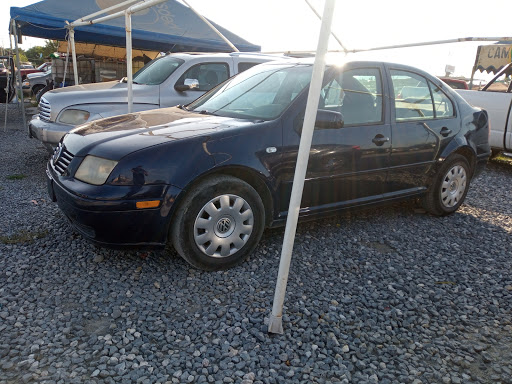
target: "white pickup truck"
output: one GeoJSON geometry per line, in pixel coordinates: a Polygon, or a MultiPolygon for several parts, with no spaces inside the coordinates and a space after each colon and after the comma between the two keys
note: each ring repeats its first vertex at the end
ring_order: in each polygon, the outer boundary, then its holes
{"type": "Polygon", "coordinates": [[[490,127],[490,143],[494,157],[501,152],[512,157],[512,83],[509,78],[507,83],[506,79],[512,74],[512,62],[506,66],[481,90],[457,90],[458,93],[468,102],[472,105],[486,109],[489,115],[490,127]]]}

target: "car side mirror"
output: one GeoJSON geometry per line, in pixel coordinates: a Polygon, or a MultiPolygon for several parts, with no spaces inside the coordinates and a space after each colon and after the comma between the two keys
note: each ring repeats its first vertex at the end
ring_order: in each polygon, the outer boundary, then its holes
{"type": "Polygon", "coordinates": [[[344,127],[343,115],[339,112],[332,111],[320,109],[317,112],[315,127],[317,129],[336,129],[344,127]]]}
{"type": "Polygon", "coordinates": [[[199,87],[199,81],[196,79],[188,79],[188,78],[184,80],[184,84],[182,85],[175,85],[175,88],[176,90],[181,92],[194,89],[198,89],[199,87]]]}

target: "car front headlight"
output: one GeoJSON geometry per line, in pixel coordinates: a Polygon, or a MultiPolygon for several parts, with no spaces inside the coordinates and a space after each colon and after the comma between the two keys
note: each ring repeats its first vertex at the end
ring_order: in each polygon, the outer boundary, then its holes
{"type": "Polygon", "coordinates": [[[96,156],[88,155],[83,160],[75,174],[75,178],[89,184],[98,185],[104,184],[110,174],[118,162],[116,161],[101,158],[96,156]]]}
{"type": "Polygon", "coordinates": [[[61,114],[58,119],[59,122],[65,124],[75,125],[79,125],[84,123],[89,119],[90,115],[91,114],[87,111],[75,109],[68,109],[61,113],[61,114]]]}
{"type": "Polygon", "coordinates": [[[29,87],[30,85],[29,81],[26,81],[22,83],[22,86],[29,87]]]}

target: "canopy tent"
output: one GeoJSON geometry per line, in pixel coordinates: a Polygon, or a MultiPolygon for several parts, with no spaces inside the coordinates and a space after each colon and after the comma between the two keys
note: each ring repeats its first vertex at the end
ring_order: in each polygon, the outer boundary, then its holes
{"type": "MultiPolygon", "coordinates": [[[[231,52],[229,45],[224,41],[190,9],[175,0],[169,0],[154,7],[133,14],[132,29],[133,48],[142,50],[172,52],[188,51],[193,52],[231,52]]],[[[85,15],[106,9],[121,2],[121,0],[45,0],[23,8],[11,7],[10,11],[11,19],[15,20],[21,35],[57,40],[66,40],[67,29],[65,28],[66,22],[71,22],[85,15]]],[[[126,43],[126,35],[124,20],[119,18],[106,21],[101,24],[94,24],[77,28],[75,34],[75,41],[86,43],[125,47],[126,43]]],[[[249,52],[262,50],[260,46],[252,44],[218,25],[212,22],[217,29],[225,36],[241,51],[249,52]]]]}

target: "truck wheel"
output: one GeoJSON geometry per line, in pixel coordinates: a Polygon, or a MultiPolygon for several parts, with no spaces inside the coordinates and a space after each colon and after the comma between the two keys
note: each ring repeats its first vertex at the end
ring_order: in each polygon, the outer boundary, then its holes
{"type": "Polygon", "coordinates": [[[177,252],[189,263],[196,268],[211,271],[229,268],[238,264],[245,260],[257,245],[263,233],[265,220],[264,207],[259,194],[247,183],[234,177],[223,175],[218,175],[206,179],[191,189],[180,204],[171,224],[170,238],[177,252]]]}
{"type": "Polygon", "coordinates": [[[433,183],[429,188],[426,195],[422,199],[422,206],[429,212],[438,216],[442,216],[450,214],[456,211],[462,204],[467,194],[469,188],[472,172],[467,160],[464,156],[457,154],[453,154],[447,158],[440,168],[435,178],[433,183]]]}
{"type": "Polygon", "coordinates": [[[501,152],[500,150],[496,149],[491,149],[491,154],[490,159],[493,159],[497,157],[501,152]]]}
{"type": "Polygon", "coordinates": [[[45,85],[37,84],[39,85],[34,85],[32,88],[32,92],[34,96],[37,96],[38,92],[45,87],[43,86],[45,85]]]}

